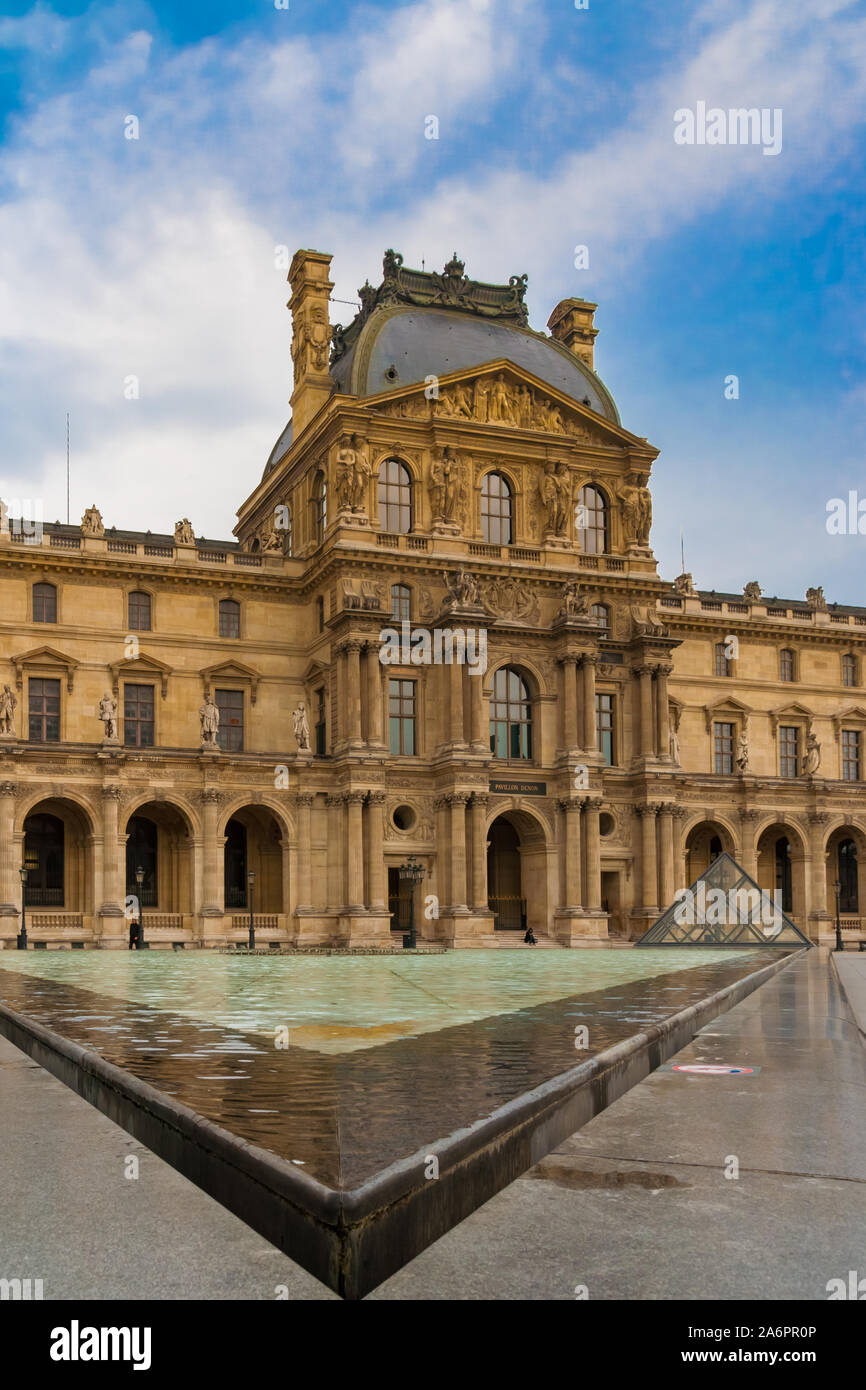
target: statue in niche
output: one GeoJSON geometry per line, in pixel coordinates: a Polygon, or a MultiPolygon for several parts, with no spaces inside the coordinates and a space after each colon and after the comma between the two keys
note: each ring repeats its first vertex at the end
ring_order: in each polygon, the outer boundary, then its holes
{"type": "Polygon", "coordinates": [[[84,515],[81,522],[81,531],[84,536],[89,537],[100,538],[104,536],[104,527],[102,517],[98,508],[94,505],[85,511],[84,515]]]}
{"type": "Polygon", "coordinates": [[[174,529],[174,538],[176,544],[191,545],[195,544],[195,539],[193,529],[189,520],[185,518],[180,521],[176,522],[174,529]]]}
{"type": "Polygon", "coordinates": [[[366,512],[366,500],[367,486],[372,473],[372,469],[366,447],[357,434],[344,435],[337,457],[337,461],[339,469],[337,483],[338,500],[342,509],[357,513],[366,512]]]}
{"type": "Polygon", "coordinates": [[[216,748],[220,719],[219,710],[211,694],[207,694],[205,702],[200,708],[199,713],[201,725],[201,738],[202,746],[208,748],[216,748]]]}
{"type": "Polygon", "coordinates": [[[0,695],[0,738],[8,738],[14,736],[14,715],[17,704],[17,698],[7,683],[0,695]]]}
{"type": "Polygon", "coordinates": [[[479,606],[481,601],[477,580],[462,567],[454,576],[443,569],[443,575],[446,586],[448,598],[452,606],[479,606]]]}
{"type": "Polygon", "coordinates": [[[814,733],[808,732],[806,740],[806,744],[802,770],[804,776],[811,776],[818,772],[821,761],[821,746],[818,742],[814,733]]]}
{"type": "Polygon", "coordinates": [[[434,521],[453,522],[463,491],[462,467],[459,457],[454,455],[451,446],[444,446],[439,456],[433,460],[431,467],[429,492],[434,521]]]}
{"type": "Polygon", "coordinates": [[[118,705],[110,692],[106,692],[99,703],[98,710],[98,716],[104,726],[104,741],[109,742],[116,742],[118,738],[118,727],[117,723],[118,705]]]}
{"type": "Polygon", "coordinates": [[[739,773],[743,775],[749,772],[750,756],[750,748],[747,728],[744,726],[739,735],[735,762],[739,773]]]}
{"type": "Polygon", "coordinates": [[[680,708],[675,705],[669,705],[669,755],[672,762],[678,765],[680,761],[679,729],[681,714],[680,708]]]}
{"type": "Polygon", "coordinates": [[[637,501],[638,517],[637,538],[640,545],[648,545],[652,522],[652,500],[650,491],[646,486],[642,486],[637,489],[638,495],[637,501]]]}
{"type": "Polygon", "coordinates": [[[555,463],[551,462],[546,465],[544,474],[539,485],[541,499],[547,515],[547,530],[557,536],[567,535],[571,514],[571,479],[565,464],[560,460],[555,463]]]}
{"type": "Polygon", "coordinates": [[[310,751],[310,732],[304,703],[300,703],[298,707],[292,712],[293,730],[299,751],[310,751]]]}

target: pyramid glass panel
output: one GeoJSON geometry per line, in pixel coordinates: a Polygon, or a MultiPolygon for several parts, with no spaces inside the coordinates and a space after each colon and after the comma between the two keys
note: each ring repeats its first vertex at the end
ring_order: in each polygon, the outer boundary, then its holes
{"type": "Polygon", "coordinates": [[[788,947],[813,944],[783,911],[772,895],[757,884],[729,854],[723,852],[689,888],[678,893],[675,900],[635,944],[639,947],[672,945],[788,947]]]}

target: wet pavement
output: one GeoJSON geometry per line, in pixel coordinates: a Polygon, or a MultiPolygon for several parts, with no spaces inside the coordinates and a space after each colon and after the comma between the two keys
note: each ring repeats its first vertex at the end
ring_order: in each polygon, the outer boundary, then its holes
{"type": "MultiPolygon", "coordinates": [[[[258,981],[284,980],[284,993],[296,978],[293,962],[232,960],[218,969],[243,996],[239,1004],[213,998],[214,973],[201,972],[198,962],[140,958],[100,967],[74,958],[0,961],[0,1002],[100,1055],[239,1137],[288,1159],[328,1186],[353,1188],[394,1162],[489,1115],[500,1106],[651,1025],[703,999],[766,964],[775,951],[707,951],[685,948],[636,953],[608,952],[607,968],[616,978],[601,988],[515,1008],[514,1002],[574,986],[574,978],[524,954],[497,968],[491,961],[494,983],[475,980],[471,1005],[465,997],[459,1007],[479,1011],[510,1002],[512,1009],[448,1027],[441,1003],[448,980],[441,957],[420,958],[411,964],[413,994],[422,986],[437,1008],[426,1005],[438,1027],[386,1043],[368,1026],[367,1046],[334,1052],[293,1045],[294,1021],[285,1047],[275,1046],[274,1018],[309,1019],[309,1005],[267,997],[258,981]],[[208,1020],[220,1012],[227,1018],[242,1017],[257,1032],[225,1027],[208,1020]],[[126,998],[100,992],[92,987],[113,972],[115,988],[124,987],[126,998]],[[643,978],[623,979],[625,954],[643,978]],[[586,1046],[575,1049],[576,1030],[586,1028],[586,1046]],[[164,1007],[181,999],[186,1013],[164,1007]],[[210,1018],[191,1017],[197,1007],[210,1018]]],[[[362,967],[347,975],[360,985],[358,1012],[369,1010],[369,979],[385,992],[390,968],[385,961],[312,961],[321,991],[329,978],[344,981],[336,1012],[317,1003],[322,1026],[350,1027],[351,1003],[345,996],[346,970],[327,970],[335,964],[362,967]]],[[[378,1005],[393,1021],[402,1006],[386,999],[378,1005]]],[[[596,980],[604,978],[605,961],[591,967],[596,980]]],[[[469,952],[450,957],[462,965],[469,952]]],[[[393,991],[406,987],[399,975],[393,991]]]]}

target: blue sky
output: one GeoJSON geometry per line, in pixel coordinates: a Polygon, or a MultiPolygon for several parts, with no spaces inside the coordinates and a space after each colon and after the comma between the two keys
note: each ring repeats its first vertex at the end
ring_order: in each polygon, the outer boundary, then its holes
{"type": "Polygon", "coordinates": [[[736,590],[757,577],[767,593],[796,597],[822,583],[830,600],[864,603],[863,537],[826,534],[827,499],[866,488],[864,458],[864,116],[866,112],[866,13],[844,0],[719,0],[706,4],[554,0],[428,0],[411,4],[291,0],[287,11],[268,3],[27,5],[6,0],[0,34],[0,497],[42,498],[46,520],[65,516],[65,411],[72,413],[74,518],[95,501],[110,524],[166,530],[187,514],[200,535],[226,536],[286,419],[291,386],[286,275],[274,267],[274,246],[313,246],[333,253],[334,296],[349,300],[366,277],[378,282],[383,248],[394,245],[410,264],[442,265],[456,248],[475,277],[495,280],[528,271],[531,323],[542,329],[555,302],[570,294],[598,300],[596,366],[617,400],[624,425],[662,450],[653,474],[655,550],[665,577],[678,573],[681,526],[688,565],[700,587],[736,590]],[[757,146],[676,146],[673,111],[698,103],[783,110],[782,153],[767,158],[757,146]],[[574,269],[575,245],[589,246],[589,269],[574,269]],[[426,115],[439,116],[439,140],[424,139],[426,115]],[[124,139],[124,118],[138,116],[140,139],[124,139]],[[739,377],[739,400],[724,399],[727,375],[739,377]],[[124,399],[124,381],[136,375],[141,398],[124,399]]]}

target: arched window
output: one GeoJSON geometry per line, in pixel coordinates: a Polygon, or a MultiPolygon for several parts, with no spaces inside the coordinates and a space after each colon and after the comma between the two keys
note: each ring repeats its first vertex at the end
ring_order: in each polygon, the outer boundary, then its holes
{"type": "Polygon", "coordinates": [[[596,486],[589,484],[579,488],[578,502],[581,509],[579,520],[581,549],[587,554],[605,554],[608,550],[608,503],[604,492],[596,486]]]}
{"type": "Polygon", "coordinates": [[[483,540],[489,544],[510,545],[512,541],[512,520],[513,506],[511,489],[506,479],[499,472],[492,472],[485,475],[482,481],[481,501],[482,506],[481,516],[483,540]]]}
{"type": "Polygon", "coordinates": [[[148,593],[141,591],[132,591],[128,597],[128,626],[131,631],[151,631],[151,598],[148,593]]]}
{"type": "Polygon", "coordinates": [[[858,867],[856,843],[851,839],[847,838],[840,841],[838,847],[838,876],[840,884],[840,913],[859,914],[858,867]]]}
{"type": "Polygon", "coordinates": [[[842,656],[842,682],[845,687],[853,687],[857,685],[857,659],[853,654],[847,653],[842,656]]]}
{"type": "Polygon", "coordinates": [[[389,532],[404,534],[411,531],[413,523],[412,479],[408,469],[396,458],[384,460],[379,470],[378,493],[379,521],[382,529],[389,532]]]}
{"type": "Polygon", "coordinates": [[[610,609],[606,604],[600,603],[592,604],[591,610],[592,616],[597,620],[599,627],[603,634],[609,634],[610,628],[610,609]]]}
{"type": "Polygon", "coordinates": [[[795,678],[794,672],[795,666],[794,652],[790,649],[781,649],[779,656],[779,677],[782,682],[793,682],[795,678]]]}
{"type": "Polygon", "coordinates": [[[490,748],[495,757],[510,760],[532,759],[532,705],[529,689],[520,674],[511,667],[503,667],[494,674],[490,712],[490,748]]]}
{"type": "Polygon", "coordinates": [[[38,583],[33,585],[33,622],[57,623],[57,592],[55,586],[50,583],[38,583]]]}
{"type": "Polygon", "coordinates": [[[723,848],[721,840],[719,836],[713,836],[710,841],[709,849],[710,861],[711,862],[718,858],[723,853],[723,848]]]}
{"type": "Polygon", "coordinates": [[[411,591],[408,586],[397,584],[391,587],[391,615],[394,620],[399,622],[411,620],[411,591]]]}
{"type": "Polygon", "coordinates": [[[49,814],[29,815],[24,824],[24,863],[28,871],[25,889],[25,905],[35,907],[64,907],[64,822],[57,817],[49,814]]]}
{"type": "Polygon", "coordinates": [[[714,668],[716,676],[724,677],[728,677],[732,675],[731,662],[727,654],[727,647],[725,642],[715,643],[714,654],[714,668]]]}
{"type": "Polygon", "coordinates": [[[781,895],[781,911],[788,913],[793,910],[791,847],[788,838],[783,836],[777,839],[775,846],[775,888],[781,895]]]}
{"type": "Polygon", "coordinates": [[[144,876],[139,900],[142,907],[156,907],[158,903],[158,883],[157,876],[158,854],[158,826],[147,817],[133,816],[128,823],[126,853],[126,896],[139,896],[136,874],[138,868],[144,869],[144,876]]]}
{"type": "Polygon", "coordinates": [[[219,601],[219,636],[225,638],[240,638],[240,606],[239,602],[229,599],[219,601]]]}
{"type": "Polygon", "coordinates": [[[320,469],[313,480],[311,500],[313,535],[316,545],[323,544],[327,523],[327,485],[324,473],[320,469]]]}

